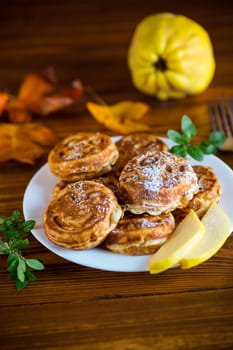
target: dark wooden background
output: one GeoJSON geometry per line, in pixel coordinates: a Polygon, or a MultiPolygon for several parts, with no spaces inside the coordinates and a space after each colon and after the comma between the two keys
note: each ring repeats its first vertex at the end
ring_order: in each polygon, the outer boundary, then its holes
{"type": "MultiPolygon", "coordinates": [[[[64,86],[77,77],[90,86],[108,103],[115,103],[127,99],[149,103],[155,114],[147,121],[158,134],[165,135],[168,127],[179,127],[180,118],[183,113],[190,115],[198,125],[200,138],[205,137],[210,129],[206,103],[209,98],[233,94],[233,6],[227,1],[121,1],[35,1],[0,1],[0,89],[16,92],[25,74],[52,65],[57,71],[60,85],[64,86]],[[136,24],[146,15],[166,11],[183,14],[200,23],[209,33],[213,43],[217,68],[213,81],[207,91],[201,95],[177,101],[160,102],[153,98],[144,96],[133,87],[127,65],[127,51],[136,24]]],[[[0,349],[122,349],[133,350],[160,349],[164,350],[211,349],[233,349],[233,241],[232,236],[217,255],[205,263],[189,271],[169,270],[157,276],[152,276],[147,273],[115,273],[97,270],[73,264],[54,255],[31,237],[27,257],[41,257],[46,265],[46,270],[37,273],[38,279],[21,292],[16,292],[13,281],[8,280],[5,268],[6,260],[0,256],[0,300],[1,314],[0,349]]],[[[0,215],[10,215],[13,209],[22,209],[23,194],[30,178],[47,159],[47,154],[33,166],[11,162],[0,165],[0,215]]],[[[72,109],[46,117],[42,122],[54,130],[60,138],[81,130],[103,131],[109,133],[89,115],[83,103],[72,109]]],[[[220,153],[219,157],[233,167],[232,153],[220,153]]]]}

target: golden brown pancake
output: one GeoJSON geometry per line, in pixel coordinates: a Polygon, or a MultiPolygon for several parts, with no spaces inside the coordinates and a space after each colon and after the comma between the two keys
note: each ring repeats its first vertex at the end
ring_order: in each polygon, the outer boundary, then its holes
{"type": "Polygon", "coordinates": [[[125,135],[118,141],[116,143],[119,153],[119,157],[116,163],[113,168],[116,172],[120,173],[120,172],[126,164],[132,158],[148,151],[168,151],[168,147],[157,135],[149,133],[141,132],[132,133],[125,135]]]}
{"type": "Polygon", "coordinates": [[[128,162],[121,173],[119,180],[122,196],[128,210],[136,214],[146,212],[152,215],[159,215],[163,213],[169,212],[179,207],[185,207],[192,198],[194,194],[198,191],[197,176],[193,169],[183,157],[167,152],[157,152],[149,151],[144,154],[135,157],[128,162]]]}
{"type": "Polygon", "coordinates": [[[203,216],[209,207],[213,202],[218,202],[221,196],[221,186],[216,175],[210,167],[199,165],[192,167],[197,175],[199,190],[193,197],[185,208],[181,209],[174,210],[174,214],[176,222],[180,222],[191,208],[194,210],[200,218],[203,216]]]}
{"type": "Polygon", "coordinates": [[[173,215],[171,213],[158,215],[159,216],[153,216],[146,214],[137,215],[126,213],[124,217],[119,222],[116,228],[111,231],[105,242],[106,248],[114,252],[123,254],[134,255],[139,255],[152,254],[164,243],[175,228],[175,223],[173,215]]]}
{"type": "Polygon", "coordinates": [[[64,180],[62,180],[60,181],[55,185],[53,190],[52,197],[53,199],[60,195],[61,191],[70,183],[64,180]]]}
{"type": "Polygon", "coordinates": [[[108,135],[97,133],[88,133],[83,132],[67,137],[56,145],[51,151],[48,158],[50,169],[53,174],[67,181],[73,181],[91,179],[106,173],[110,171],[115,163],[119,155],[117,148],[115,144],[108,135]]]}
{"type": "Polygon", "coordinates": [[[117,177],[115,172],[112,171],[108,173],[99,177],[93,179],[93,181],[95,181],[101,183],[107,187],[111,189],[116,196],[119,202],[120,203],[122,204],[121,194],[120,193],[119,178],[117,177]]]}
{"type": "Polygon", "coordinates": [[[56,244],[66,248],[79,249],[88,249],[98,246],[106,237],[111,230],[115,228],[122,214],[122,211],[113,192],[108,188],[103,185],[93,181],[80,181],[68,184],[64,187],[59,188],[58,186],[47,209],[44,214],[43,220],[44,224],[45,232],[50,240],[56,244]]]}

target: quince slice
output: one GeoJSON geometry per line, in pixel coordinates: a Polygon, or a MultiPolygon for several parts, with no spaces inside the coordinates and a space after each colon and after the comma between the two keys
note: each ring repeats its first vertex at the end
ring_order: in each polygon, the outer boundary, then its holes
{"type": "Polygon", "coordinates": [[[198,243],[202,237],[204,233],[205,229],[203,225],[194,211],[190,210],[186,216],[180,223],[177,227],[174,232],[161,248],[153,255],[149,262],[149,270],[152,274],[161,272],[177,264],[190,249],[198,243]]]}
{"type": "Polygon", "coordinates": [[[205,233],[197,244],[184,255],[180,261],[180,265],[182,269],[187,269],[195,266],[207,260],[215,254],[223,245],[228,237],[230,233],[231,227],[231,222],[229,218],[217,203],[213,203],[203,217],[201,221],[205,228],[205,233]]]}

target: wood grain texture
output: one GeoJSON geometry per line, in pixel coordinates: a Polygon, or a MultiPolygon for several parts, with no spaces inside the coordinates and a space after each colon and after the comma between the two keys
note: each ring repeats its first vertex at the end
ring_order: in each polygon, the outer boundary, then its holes
{"type": "MultiPolygon", "coordinates": [[[[149,103],[152,110],[145,120],[157,134],[165,136],[168,128],[179,128],[180,118],[183,114],[188,114],[198,126],[199,139],[203,140],[210,131],[207,103],[209,99],[221,96],[233,96],[233,49],[232,45],[233,29],[233,10],[228,1],[198,1],[194,3],[170,0],[163,2],[149,0],[143,2],[120,0],[112,2],[106,0],[32,1],[1,1],[0,62],[0,88],[16,93],[25,74],[52,65],[57,71],[61,88],[77,77],[90,86],[108,103],[115,103],[127,99],[149,103]],[[133,87],[127,65],[127,50],[136,24],[146,15],[165,11],[181,13],[197,21],[207,29],[213,42],[217,69],[211,85],[203,94],[181,100],[162,102],[141,94],[133,87]]],[[[150,349],[173,350],[212,350],[233,348],[233,236],[231,236],[220,251],[209,261],[189,271],[184,271],[174,268],[156,276],[146,273],[118,273],[93,269],[71,263],[53,254],[31,237],[27,257],[43,258],[46,269],[37,273],[38,279],[21,292],[15,292],[14,282],[8,279],[5,269],[6,259],[0,255],[0,304],[1,316],[0,349],[79,349],[146,350],[150,349]]],[[[22,209],[23,194],[29,181],[34,174],[47,160],[47,153],[33,166],[10,162],[0,165],[0,215],[10,215],[13,209],[22,209]]],[[[44,118],[43,123],[50,127],[62,138],[79,131],[102,131],[114,135],[91,117],[83,103],[76,107],[44,118]]],[[[218,152],[218,156],[233,168],[233,153],[218,152]]]]}
{"type": "Polygon", "coordinates": [[[233,344],[233,331],[232,327],[233,319],[232,290],[221,290],[219,291],[201,291],[194,293],[177,293],[160,296],[143,296],[124,298],[117,296],[103,300],[95,300],[83,302],[52,303],[30,306],[2,308],[1,315],[5,322],[1,327],[1,341],[5,349],[25,349],[25,344],[31,344],[33,349],[64,349],[68,348],[91,349],[154,349],[158,348],[163,350],[210,349],[230,349],[233,344]],[[226,301],[229,306],[226,311],[226,301]]]}

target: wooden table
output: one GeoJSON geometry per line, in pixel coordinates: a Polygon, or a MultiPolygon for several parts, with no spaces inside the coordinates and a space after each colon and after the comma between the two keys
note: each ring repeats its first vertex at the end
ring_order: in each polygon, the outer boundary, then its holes
{"type": "MultiPolygon", "coordinates": [[[[200,137],[204,139],[210,129],[206,101],[211,97],[233,93],[233,11],[228,1],[168,1],[164,2],[148,1],[74,1],[1,1],[0,62],[0,88],[16,92],[22,79],[27,72],[37,70],[50,65],[55,66],[61,85],[65,85],[75,78],[79,78],[94,89],[109,104],[128,99],[150,103],[154,113],[148,122],[159,135],[165,136],[168,127],[179,128],[181,115],[185,113],[192,117],[198,128],[200,137]],[[181,13],[197,21],[207,29],[213,41],[217,67],[215,76],[209,88],[201,95],[177,101],[161,102],[143,95],[134,88],[131,81],[126,59],[128,46],[135,26],[145,15],[164,11],[181,13]]],[[[5,257],[0,257],[0,298],[1,314],[0,349],[123,349],[131,350],[154,349],[166,350],[181,349],[233,349],[233,237],[229,238],[225,245],[212,259],[197,267],[185,272],[175,268],[158,275],[151,275],[147,272],[133,273],[119,273],[94,269],[72,263],[53,254],[31,236],[27,257],[38,257],[44,260],[45,270],[37,273],[37,280],[18,293],[15,289],[14,282],[7,278],[5,257]]],[[[10,162],[0,166],[0,215],[10,215],[13,209],[22,210],[23,195],[30,178],[46,161],[47,154],[33,166],[10,162]]],[[[43,123],[53,129],[60,138],[82,130],[112,133],[105,129],[90,116],[84,105],[80,105],[78,109],[55,114],[43,119],[43,123]]],[[[233,168],[233,154],[219,152],[218,156],[233,168]]]]}

